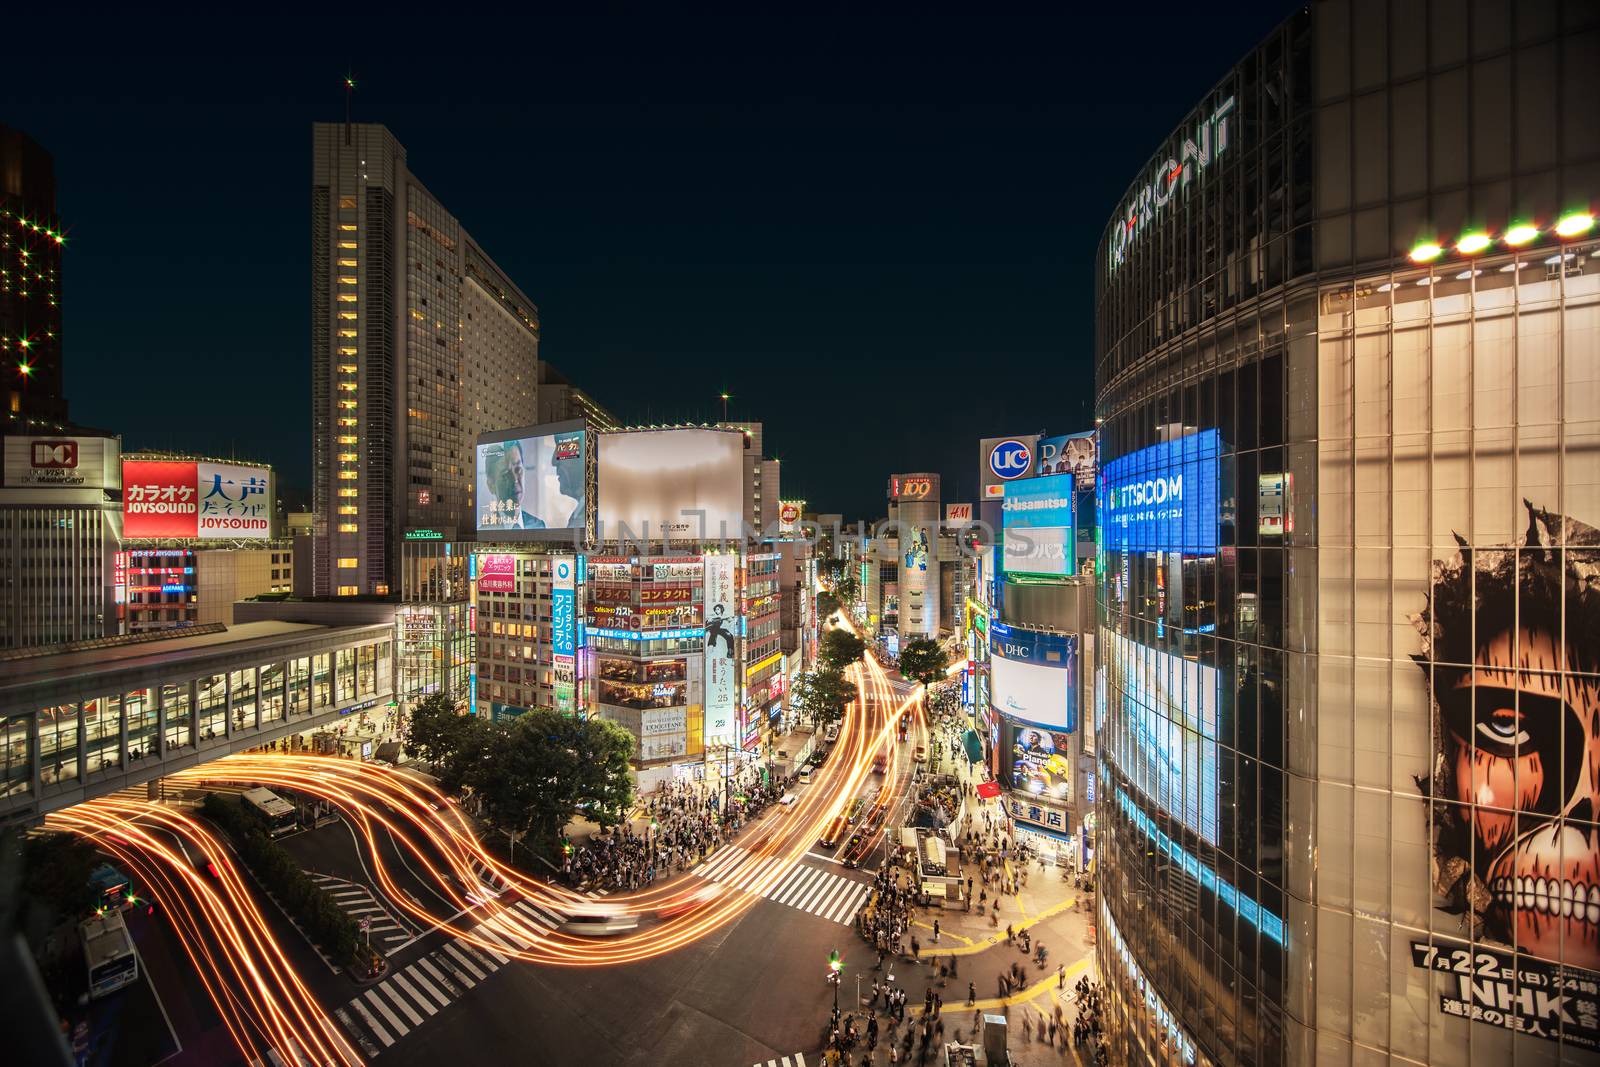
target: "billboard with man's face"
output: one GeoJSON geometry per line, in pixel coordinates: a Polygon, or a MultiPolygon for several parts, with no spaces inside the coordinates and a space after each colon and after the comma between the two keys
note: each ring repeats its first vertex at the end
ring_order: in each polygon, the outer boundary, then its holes
{"type": "Polygon", "coordinates": [[[603,540],[627,539],[689,541],[734,539],[740,536],[744,518],[743,485],[745,438],[739,431],[687,428],[601,434],[598,445],[598,516],[603,540]]]}
{"type": "Polygon", "coordinates": [[[476,530],[485,540],[574,540],[586,525],[585,434],[581,421],[502,432],[479,438],[476,451],[475,492],[476,530]]]}

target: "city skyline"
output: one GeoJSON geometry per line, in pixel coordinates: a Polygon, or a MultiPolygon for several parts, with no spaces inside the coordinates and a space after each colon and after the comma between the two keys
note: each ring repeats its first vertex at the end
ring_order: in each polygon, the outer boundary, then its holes
{"type": "MultiPolygon", "coordinates": [[[[121,42],[77,41],[103,61],[64,89],[13,91],[7,119],[55,155],[60,211],[67,233],[64,279],[66,389],[76,422],[122,431],[127,446],[270,459],[288,489],[311,489],[305,219],[310,125],[343,118],[343,75],[355,73],[354,120],[386,124],[418,161],[419,177],[492,252],[509,277],[540,307],[547,360],[631,424],[717,420],[724,391],[732,418],[763,420],[790,494],[853,518],[880,512],[884,469],[941,469],[952,501],[974,495],[967,439],[998,433],[1088,429],[1089,323],[1093,248],[1134,164],[1182,117],[1171,101],[1201,94],[1237,50],[1288,10],[1271,3],[1220,17],[1174,15],[1184,30],[1142,43],[1165,84],[1147,88],[1110,52],[1060,61],[1072,23],[851,23],[857,35],[841,45],[824,27],[801,23],[699,23],[671,62],[659,58],[647,23],[605,32],[591,21],[552,22],[571,48],[536,71],[485,60],[469,85],[412,89],[406,69],[354,52],[306,56],[285,79],[270,38],[221,64],[200,51],[129,79],[121,42]],[[1046,388],[993,397],[983,411],[953,410],[954,433],[903,421],[884,433],[870,411],[903,389],[943,393],[962,372],[1000,362],[1027,367],[1046,388]],[[155,359],[182,372],[156,404],[129,406],[120,377],[131,365],[155,359]],[[840,472],[827,452],[802,446],[809,424],[874,462],[840,472]],[[506,100],[519,100],[530,131],[527,145],[505,135],[506,100]],[[188,117],[183,137],[153,137],[152,114],[188,117]],[[1123,103],[1116,110],[1082,105],[1114,82],[1123,103]],[[1076,399],[1081,412],[1066,426],[1057,394],[1076,399]],[[728,98],[729,81],[752,88],[728,98]]],[[[181,50],[184,41],[166,37],[151,54],[181,50]]]]}

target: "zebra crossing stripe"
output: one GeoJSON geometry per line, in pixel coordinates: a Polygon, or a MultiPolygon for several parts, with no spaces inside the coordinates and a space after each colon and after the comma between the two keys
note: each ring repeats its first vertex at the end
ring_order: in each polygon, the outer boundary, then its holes
{"type": "Polygon", "coordinates": [[[459,997],[465,992],[459,989],[451,979],[446,977],[443,972],[430,960],[425,957],[418,960],[418,965],[437,980],[451,996],[459,997]]]}
{"type": "Polygon", "coordinates": [[[363,997],[372,1007],[376,1008],[393,1027],[399,1036],[403,1036],[409,1030],[389,1008],[384,999],[378,995],[378,989],[374,987],[366,991],[363,997]]]}
{"type": "Polygon", "coordinates": [[[487,979],[487,974],[480,970],[469,960],[468,956],[458,949],[453,942],[444,944],[444,951],[454,958],[469,972],[479,980],[487,979]]]}
{"type": "Polygon", "coordinates": [[[807,909],[809,913],[825,917],[826,913],[832,908],[843,888],[839,882],[829,878],[823,890],[807,909]]]}
{"type": "MultiPolygon", "coordinates": [[[[484,940],[496,945],[500,945],[514,952],[518,950],[506,944],[496,937],[491,927],[485,923],[474,928],[473,933],[484,940]]],[[[489,955],[503,965],[510,963],[510,958],[493,949],[480,945],[475,945],[474,947],[489,955]]]]}
{"type": "Polygon", "coordinates": [[[558,924],[554,918],[525,900],[516,903],[514,907],[526,917],[528,921],[538,926],[549,929],[558,924]]]}
{"type": "Polygon", "coordinates": [[[387,1047],[392,1046],[395,1040],[366,1008],[359,997],[350,1002],[350,1007],[356,1011],[371,1032],[387,1047]]]}
{"type": "Polygon", "coordinates": [[[412,1022],[412,1026],[419,1026],[423,1022],[422,1017],[399,992],[399,991],[387,981],[374,988],[380,991],[402,1011],[412,1022]]]}
{"type": "Polygon", "coordinates": [[[816,868],[800,865],[770,898],[776,902],[786,904],[791,904],[794,897],[801,887],[808,883],[823,872],[816,868]]]}
{"type": "Polygon", "coordinates": [[[430,1017],[436,1014],[437,1010],[429,999],[421,994],[406,978],[404,973],[397,973],[390,979],[407,992],[412,1000],[425,1011],[430,1017]]]}
{"type": "MultiPolygon", "coordinates": [[[[442,1007],[447,1007],[451,1000],[426,977],[421,967],[423,961],[419,961],[404,971],[401,976],[409,975],[410,979],[428,993],[442,1007]]],[[[423,999],[419,997],[419,1002],[423,999]]]]}
{"type": "Polygon", "coordinates": [[[793,906],[798,909],[810,912],[815,904],[831,885],[831,878],[823,871],[823,876],[814,880],[813,886],[806,892],[796,899],[793,906]]]}
{"type": "Polygon", "coordinates": [[[852,887],[847,889],[841,898],[839,903],[828,917],[834,922],[845,923],[848,917],[854,910],[860,898],[859,887],[852,887]]]}

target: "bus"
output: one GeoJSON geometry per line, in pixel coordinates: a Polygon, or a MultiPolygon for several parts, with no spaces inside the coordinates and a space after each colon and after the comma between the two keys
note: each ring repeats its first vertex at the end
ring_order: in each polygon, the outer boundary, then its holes
{"type": "Polygon", "coordinates": [[[274,837],[291,832],[298,828],[299,822],[298,812],[294,805],[264,787],[258,787],[243,791],[243,799],[266,823],[269,834],[274,837]]]}
{"type": "Polygon", "coordinates": [[[135,901],[131,878],[109,863],[101,863],[90,872],[88,882],[96,897],[95,906],[97,912],[125,909],[132,906],[135,901]]]}
{"type": "Polygon", "coordinates": [[[79,929],[88,975],[90,999],[97,999],[135,982],[138,977],[138,959],[121,913],[116,910],[81,921],[79,929]]]}

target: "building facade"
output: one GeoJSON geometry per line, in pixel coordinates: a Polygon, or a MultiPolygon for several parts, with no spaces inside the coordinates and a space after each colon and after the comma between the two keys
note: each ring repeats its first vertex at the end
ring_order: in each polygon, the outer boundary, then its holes
{"type": "Polygon", "coordinates": [[[1132,1063],[1500,1065],[1592,1062],[1600,1052],[1600,832],[1595,825],[1600,699],[1595,573],[1600,559],[1600,263],[1592,218],[1600,187],[1600,135],[1586,78],[1600,60],[1600,15],[1592,5],[1435,5],[1322,2],[1290,18],[1219,82],[1134,179],[1097,252],[1097,413],[1100,423],[1097,691],[1099,966],[1108,985],[1117,1059],[1132,1063]]]}
{"type": "Polygon", "coordinates": [[[56,205],[53,159],[47,151],[25,134],[0,124],[0,352],[5,373],[3,424],[7,432],[35,433],[63,429],[67,419],[62,360],[62,259],[66,239],[56,205]]]}
{"type": "Polygon", "coordinates": [[[193,544],[158,547],[129,547],[118,553],[114,575],[122,579],[123,631],[130,633],[212,623],[233,624],[235,602],[264,594],[292,594],[294,590],[294,544],[286,538],[255,546],[208,546],[193,544]]]}
{"type": "Polygon", "coordinates": [[[408,169],[405,148],[380,124],[314,124],[312,197],[313,509],[315,520],[311,585],[317,595],[391,595],[399,591],[402,541],[406,530],[435,530],[447,540],[467,536],[472,529],[475,441],[481,432],[538,422],[538,310],[408,169]]]}
{"type": "Polygon", "coordinates": [[[622,424],[612,412],[597,402],[588,392],[573,384],[568,377],[547,361],[541,361],[539,368],[539,386],[538,391],[539,423],[546,424],[582,419],[594,431],[605,432],[620,429],[622,424]]]}

